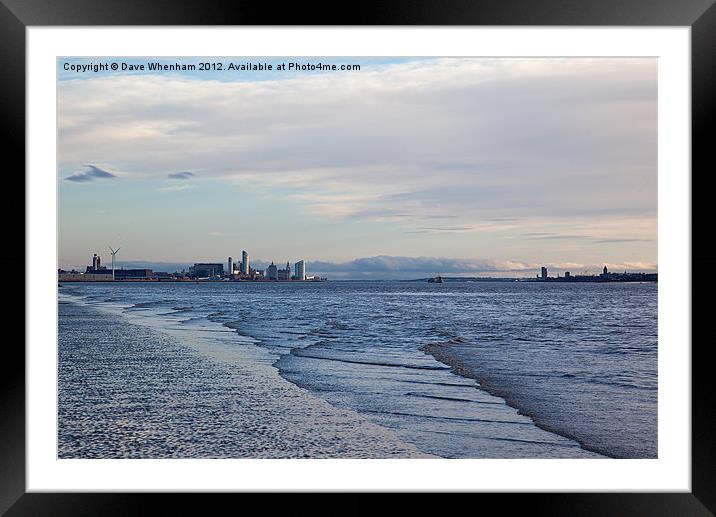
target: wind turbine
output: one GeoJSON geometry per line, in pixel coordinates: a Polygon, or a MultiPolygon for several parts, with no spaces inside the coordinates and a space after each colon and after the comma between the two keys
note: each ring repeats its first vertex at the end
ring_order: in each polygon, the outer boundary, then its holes
{"type": "Polygon", "coordinates": [[[108,246],[111,252],[112,260],[112,279],[114,282],[115,278],[115,256],[120,249],[119,247],[117,250],[113,250],[111,246],[108,246]]]}

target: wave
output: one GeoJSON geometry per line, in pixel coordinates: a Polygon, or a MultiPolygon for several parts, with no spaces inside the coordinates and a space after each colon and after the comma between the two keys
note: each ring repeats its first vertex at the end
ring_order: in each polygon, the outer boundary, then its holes
{"type": "Polygon", "coordinates": [[[306,358],[344,363],[353,364],[357,364],[378,366],[410,369],[423,370],[449,370],[449,367],[422,365],[413,365],[396,363],[365,361],[346,359],[342,359],[317,355],[312,355],[305,352],[305,349],[301,348],[293,348],[290,353],[295,356],[306,358]]]}
{"type": "Polygon", "coordinates": [[[609,457],[616,457],[612,451],[588,443],[581,437],[569,431],[552,424],[546,419],[525,405],[518,403],[510,392],[489,382],[484,376],[480,375],[467,364],[460,360],[450,349],[457,344],[468,342],[460,338],[453,338],[448,341],[429,343],[419,349],[432,356],[438,361],[449,366],[456,375],[476,380],[479,384],[480,388],[492,395],[504,399],[506,404],[518,410],[519,414],[529,417],[536,426],[544,430],[577,442],[583,449],[609,457]]]}
{"type": "Polygon", "coordinates": [[[410,396],[434,399],[440,400],[462,402],[466,402],[479,404],[502,405],[504,404],[501,402],[479,401],[472,399],[468,399],[455,397],[439,396],[419,393],[413,392],[409,392],[405,395],[410,396]]]}
{"type": "MultiPolygon", "coordinates": [[[[166,303],[163,301],[148,301],[146,302],[140,302],[132,304],[127,310],[143,309],[146,308],[160,307],[166,303]]],[[[102,301],[108,301],[103,296],[102,301]]]]}
{"type": "Polygon", "coordinates": [[[374,410],[363,410],[363,412],[370,413],[412,417],[420,419],[432,419],[444,421],[492,423],[515,425],[523,425],[530,426],[535,425],[530,421],[519,422],[512,420],[501,420],[487,419],[460,417],[438,416],[433,415],[386,411],[374,410]]]}

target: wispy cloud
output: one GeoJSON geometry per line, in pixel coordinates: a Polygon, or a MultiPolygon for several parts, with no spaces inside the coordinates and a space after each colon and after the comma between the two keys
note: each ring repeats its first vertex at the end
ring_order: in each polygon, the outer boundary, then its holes
{"type": "Polygon", "coordinates": [[[592,238],[587,235],[564,234],[560,234],[542,233],[536,232],[531,234],[526,234],[526,238],[530,240],[588,240],[592,238]]]}
{"type": "Polygon", "coordinates": [[[655,238],[638,238],[624,237],[606,238],[588,235],[572,234],[565,234],[546,232],[530,232],[521,234],[522,237],[529,240],[563,240],[567,241],[571,240],[580,241],[591,241],[595,243],[607,244],[616,243],[627,243],[650,242],[654,242],[655,238]]]}
{"type": "Polygon", "coordinates": [[[474,229],[471,227],[419,227],[414,230],[409,230],[404,233],[443,233],[466,232],[474,229]]]}
{"type": "Polygon", "coordinates": [[[171,185],[155,189],[160,192],[182,191],[196,188],[196,184],[182,184],[178,185],[171,185]]]}
{"type": "Polygon", "coordinates": [[[65,178],[65,180],[75,182],[86,182],[91,181],[96,179],[100,179],[115,178],[115,175],[107,171],[93,165],[85,165],[86,169],[85,171],[76,173],[70,176],[65,178]]]}
{"type": "Polygon", "coordinates": [[[168,178],[173,179],[180,179],[182,180],[189,179],[194,176],[194,173],[186,171],[184,171],[180,172],[172,173],[168,174],[168,178]]]}
{"type": "Polygon", "coordinates": [[[610,238],[608,239],[596,239],[595,242],[600,243],[625,243],[646,242],[654,242],[656,239],[648,238],[610,238]]]}
{"type": "Polygon", "coordinates": [[[387,212],[413,214],[417,217],[457,217],[468,226],[479,220],[506,223],[538,217],[587,218],[656,212],[656,60],[647,59],[433,59],[363,70],[360,75],[302,76],[281,81],[221,82],[174,76],[134,76],[60,82],[60,161],[68,165],[89,152],[124,164],[137,176],[168,175],[172,179],[189,179],[188,169],[203,169],[207,178],[224,178],[299,200],[304,212],[322,217],[367,221],[385,219],[387,212]]]}
{"type": "MultiPolygon", "coordinates": [[[[58,83],[58,160],[62,171],[72,171],[87,162],[111,165],[125,178],[166,182],[159,192],[187,190],[199,177],[219,189],[223,180],[236,192],[236,203],[263,208],[243,211],[242,220],[252,241],[289,242],[296,231],[287,225],[276,233],[258,232],[272,221],[263,209],[269,202],[288,207],[306,225],[328,232],[311,242],[325,258],[337,259],[381,253],[419,253],[439,245],[443,253],[459,257],[485,248],[497,257],[521,257],[525,260],[656,259],[657,115],[657,60],[648,58],[478,59],[428,59],[374,67],[368,62],[360,74],[304,75],[254,82],[238,76],[234,80],[218,81],[178,75],[134,75],[63,80],[58,83]],[[371,230],[370,241],[334,254],[334,237],[360,225],[371,230]]],[[[197,193],[197,213],[213,214],[211,201],[197,193]]],[[[65,180],[81,183],[102,177],[78,172],[65,180]]],[[[202,229],[203,245],[218,247],[219,239],[209,239],[202,229]]]]}

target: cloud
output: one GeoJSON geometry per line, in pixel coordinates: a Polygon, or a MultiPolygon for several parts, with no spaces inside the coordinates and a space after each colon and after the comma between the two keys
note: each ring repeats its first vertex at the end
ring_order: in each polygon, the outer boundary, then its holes
{"type": "Polygon", "coordinates": [[[185,171],[181,172],[172,173],[168,174],[168,178],[173,179],[179,179],[183,180],[185,179],[189,179],[195,175],[191,172],[185,171]]]}
{"type": "Polygon", "coordinates": [[[77,173],[65,178],[66,181],[77,182],[83,182],[92,181],[92,178],[82,173],[77,173]]]}
{"type": "MultiPolygon", "coordinates": [[[[345,262],[307,261],[307,267],[311,272],[339,279],[343,278],[402,279],[439,275],[456,276],[531,277],[544,266],[553,271],[570,271],[577,274],[587,271],[599,272],[605,264],[565,263],[550,263],[544,264],[505,260],[444,258],[438,257],[412,257],[379,255],[371,257],[360,258],[345,262]]],[[[624,263],[606,263],[610,270],[621,271],[656,271],[657,265],[643,262],[628,262],[624,263]]]]}
{"type": "Polygon", "coordinates": [[[531,234],[525,234],[527,239],[532,240],[588,240],[592,238],[587,235],[563,234],[542,233],[538,232],[534,232],[531,234]]]}
{"type": "Polygon", "coordinates": [[[86,169],[84,172],[79,173],[79,172],[65,178],[67,181],[78,182],[84,182],[91,181],[95,179],[115,178],[115,175],[107,171],[93,165],[85,165],[86,169]]]}
{"type": "Polygon", "coordinates": [[[162,192],[179,191],[188,190],[196,188],[196,184],[182,184],[180,185],[170,185],[165,187],[161,187],[156,189],[157,191],[162,192]]]}
{"type": "Polygon", "coordinates": [[[613,238],[609,239],[599,239],[595,242],[602,243],[624,243],[647,242],[654,242],[656,239],[648,238],[613,238]]]}
{"type": "Polygon", "coordinates": [[[137,176],[165,175],[168,169],[202,168],[206,176],[266,187],[275,194],[297,198],[308,213],[342,219],[371,220],[372,214],[391,211],[429,217],[457,215],[469,226],[474,220],[519,218],[552,215],[572,217],[656,211],[656,59],[470,59],[423,60],[390,66],[364,67],[360,74],[325,76],[306,75],[280,81],[222,82],[172,76],[133,76],[61,81],[60,86],[60,162],[70,164],[88,153],[125,164],[137,176]]]}
{"type": "Polygon", "coordinates": [[[467,259],[424,257],[385,256],[386,255],[360,258],[345,263],[313,262],[312,267],[325,270],[361,272],[422,272],[429,271],[446,273],[451,272],[471,272],[522,271],[527,270],[534,266],[520,262],[500,261],[485,259],[467,259]]]}
{"type": "Polygon", "coordinates": [[[419,227],[414,230],[409,230],[404,233],[446,233],[461,232],[465,232],[469,231],[473,229],[472,227],[419,227]]]}
{"type": "MultiPolygon", "coordinates": [[[[246,192],[291,205],[299,217],[318,224],[380,223],[402,238],[470,242],[450,251],[459,254],[506,242],[527,242],[523,250],[570,245],[577,235],[583,251],[601,258],[604,246],[637,249],[655,260],[657,189],[657,59],[648,58],[473,59],[448,57],[372,67],[368,61],[358,74],[305,75],[254,82],[238,77],[230,82],[175,75],[128,75],[58,82],[58,158],[61,167],[70,168],[87,161],[117,165],[124,178],[190,180],[187,170],[200,170],[202,179],[227,181],[246,192]],[[529,231],[544,232],[543,239],[518,237],[529,231]]],[[[263,224],[262,213],[246,214],[247,224],[263,224]]],[[[360,254],[402,251],[377,246],[360,254]]],[[[513,249],[490,250],[497,256],[512,256],[513,249]]],[[[545,256],[520,250],[521,256],[545,256]]],[[[69,177],[70,181],[89,181],[84,177],[69,177]]]]}

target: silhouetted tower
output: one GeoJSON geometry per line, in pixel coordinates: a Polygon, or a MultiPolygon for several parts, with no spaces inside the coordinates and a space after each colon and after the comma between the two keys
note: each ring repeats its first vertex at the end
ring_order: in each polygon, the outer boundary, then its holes
{"type": "Polygon", "coordinates": [[[250,266],[249,261],[249,257],[248,253],[244,250],[243,252],[242,250],[242,256],[241,273],[245,275],[248,275],[250,266]]]}

